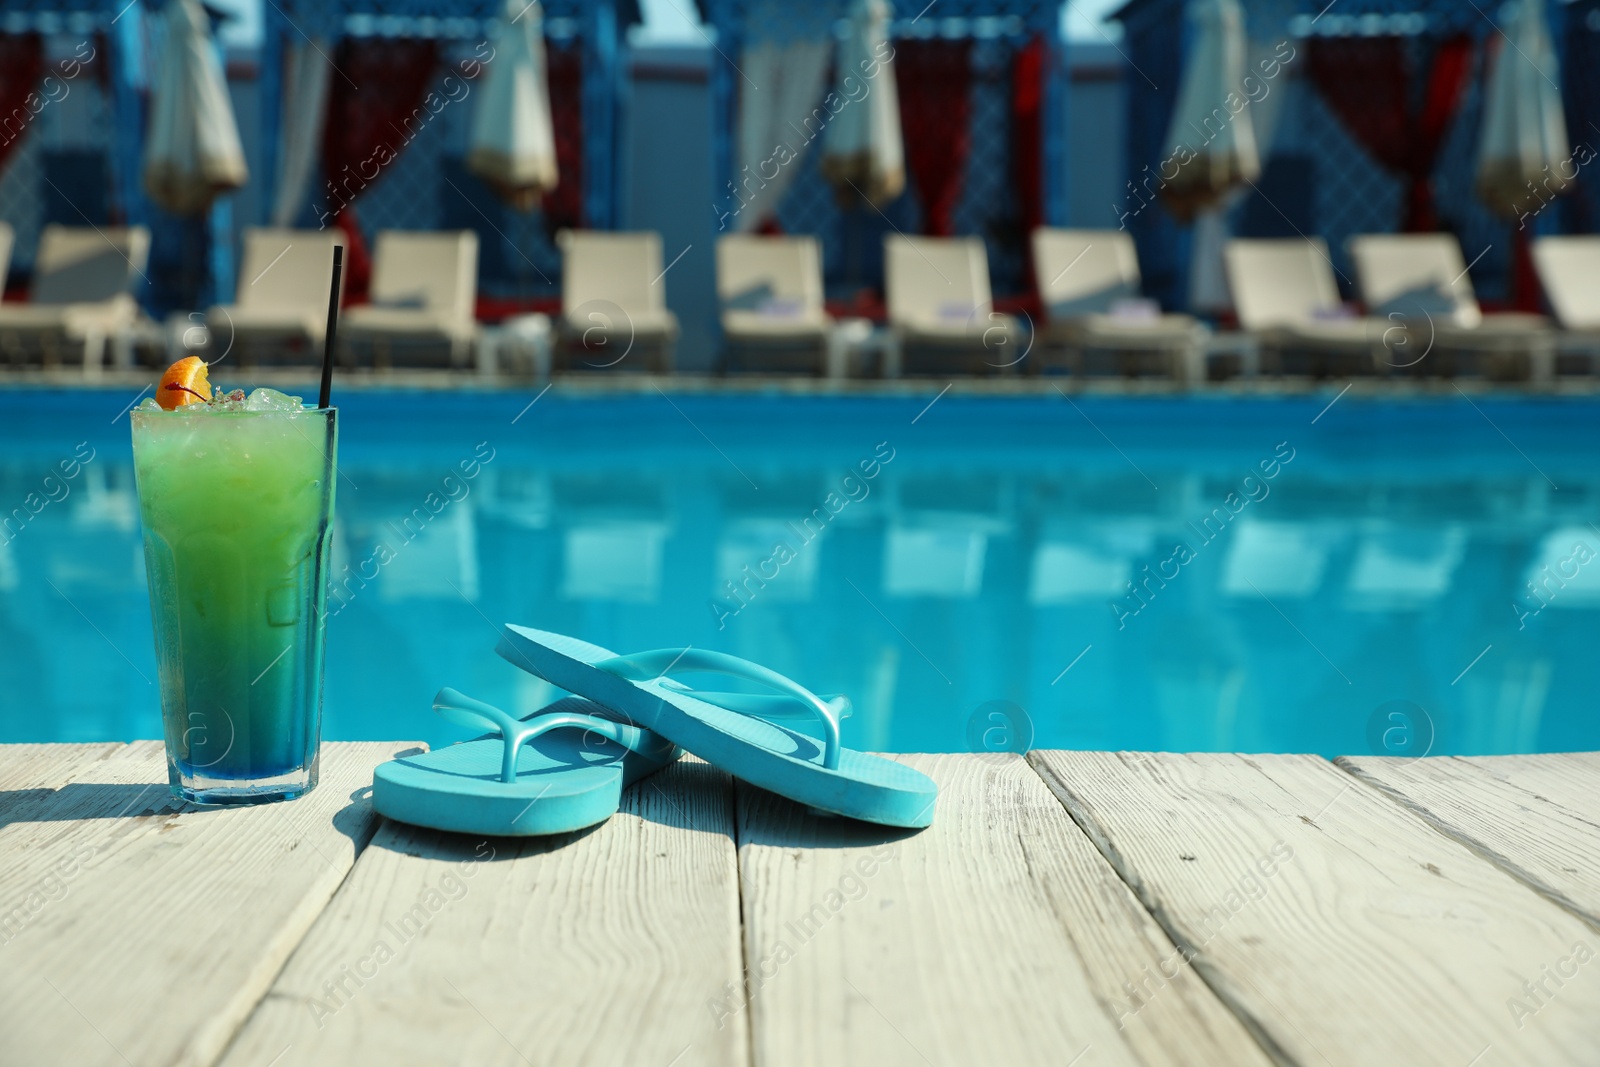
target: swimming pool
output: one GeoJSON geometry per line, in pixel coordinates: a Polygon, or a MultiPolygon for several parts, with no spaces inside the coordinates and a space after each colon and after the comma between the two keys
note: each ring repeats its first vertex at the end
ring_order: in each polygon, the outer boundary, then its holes
{"type": "MultiPolygon", "coordinates": [[[[1324,394],[1302,397],[1066,397],[787,396],[776,393],[574,394],[350,391],[343,397],[334,590],[329,604],[325,738],[456,740],[428,709],[443,684],[525,712],[552,693],[493,654],[496,624],[508,620],[575,635],[619,651],[690,644],[760,660],[821,692],[850,693],[858,710],[844,725],[847,744],[876,750],[933,751],[1022,746],[1128,749],[1482,754],[1600,748],[1595,641],[1600,624],[1600,400],[1496,397],[1383,400],[1324,394]]],[[[0,400],[0,622],[0,741],[78,741],[161,736],[124,392],[9,390],[0,400]]]]}

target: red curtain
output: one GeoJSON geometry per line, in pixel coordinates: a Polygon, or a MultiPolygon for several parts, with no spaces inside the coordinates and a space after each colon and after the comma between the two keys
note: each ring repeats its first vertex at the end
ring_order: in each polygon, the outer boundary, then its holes
{"type": "Polygon", "coordinates": [[[343,232],[346,251],[343,264],[343,291],[342,304],[346,306],[365,299],[370,288],[371,266],[371,256],[366,246],[353,203],[339,211],[335,218],[335,225],[343,232]]]}
{"type": "Polygon", "coordinates": [[[923,207],[925,232],[945,237],[953,233],[953,215],[961,190],[961,178],[968,158],[971,72],[969,40],[929,39],[896,40],[894,62],[908,169],[923,207]]]}
{"type": "Polygon", "coordinates": [[[1381,165],[1406,177],[1409,183],[1402,229],[1408,232],[1432,231],[1438,226],[1432,174],[1446,133],[1460,106],[1472,66],[1473,44],[1466,36],[1445,39],[1437,47],[1422,90],[1420,109],[1411,109],[1413,74],[1406,40],[1396,36],[1356,37],[1318,37],[1310,39],[1308,64],[1311,76],[1322,96],[1355,140],[1368,150],[1381,165]]]}
{"type": "MultiPolygon", "coordinates": [[[[1015,58],[1012,75],[1012,161],[1014,186],[1020,211],[1021,235],[1025,247],[1031,248],[1031,233],[1043,222],[1042,123],[1042,114],[1045,64],[1048,54],[1044,40],[1037,36],[1020,50],[1015,58]]],[[[1032,254],[1025,257],[1028,292],[1034,291],[1032,254]]]]}
{"type": "Polygon", "coordinates": [[[435,114],[440,105],[425,106],[425,97],[438,67],[438,47],[434,40],[346,37],[338,47],[330,89],[322,152],[327,185],[323,191],[329,209],[337,211],[337,224],[345,231],[347,243],[345,289],[347,302],[365,297],[370,280],[370,261],[354,209],[354,201],[435,114]]]}
{"type": "MultiPolygon", "coordinates": [[[[0,168],[21,142],[36,110],[27,105],[28,95],[39,91],[44,65],[42,42],[39,34],[0,35],[0,168]]],[[[34,102],[38,108],[43,106],[41,97],[34,102]]]]}
{"type": "Polygon", "coordinates": [[[1421,112],[1418,118],[1408,208],[1416,230],[1431,230],[1437,228],[1437,220],[1432,171],[1450,126],[1463,101],[1473,65],[1474,48],[1471,39],[1464,36],[1443,41],[1437,48],[1427,83],[1421,112]]]}
{"type": "Polygon", "coordinates": [[[575,39],[566,47],[547,47],[547,81],[552,112],[552,130],[556,151],[558,171],[558,185],[543,198],[543,214],[548,231],[552,236],[560,229],[581,227],[583,219],[582,49],[575,39]]]}
{"type": "Polygon", "coordinates": [[[1513,232],[1512,263],[1510,282],[1510,306],[1513,311],[1529,313],[1539,313],[1543,310],[1541,301],[1542,289],[1531,254],[1531,233],[1526,227],[1520,227],[1513,232]]]}

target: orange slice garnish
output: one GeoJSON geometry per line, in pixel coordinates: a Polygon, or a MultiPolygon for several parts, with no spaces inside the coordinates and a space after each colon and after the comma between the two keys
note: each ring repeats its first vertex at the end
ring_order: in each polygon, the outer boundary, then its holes
{"type": "Polygon", "coordinates": [[[207,364],[197,356],[190,356],[175,362],[165,372],[157,389],[156,400],[162,408],[169,411],[181,406],[202,402],[209,402],[212,398],[212,388],[209,382],[207,364]]]}

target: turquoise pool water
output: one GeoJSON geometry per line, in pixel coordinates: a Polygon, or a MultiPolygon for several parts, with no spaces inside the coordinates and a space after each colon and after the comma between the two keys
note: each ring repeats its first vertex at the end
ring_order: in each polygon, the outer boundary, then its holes
{"type": "MultiPolygon", "coordinates": [[[[327,635],[326,738],[457,738],[428,708],[443,684],[510,708],[533,710],[553,694],[494,655],[495,625],[506,620],[569,633],[620,651],[689,644],[757,659],[823,692],[848,692],[859,710],[844,728],[849,745],[903,751],[1034,746],[1239,751],[1498,753],[1600,748],[1595,645],[1600,623],[1600,400],[1474,397],[1383,401],[1327,394],[1301,398],[932,398],[679,395],[578,396],[354,391],[343,397],[335,577],[327,635]]],[[[0,391],[0,742],[159,737],[155,673],[123,393],[0,391]]]]}

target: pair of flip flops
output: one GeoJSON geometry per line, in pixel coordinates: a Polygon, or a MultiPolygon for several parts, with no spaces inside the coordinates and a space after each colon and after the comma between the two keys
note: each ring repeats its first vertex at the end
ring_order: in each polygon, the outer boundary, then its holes
{"type": "Polygon", "coordinates": [[[731,655],[692,648],[655,650],[623,656],[566,636],[508,624],[496,650],[502,657],[574,695],[521,719],[450,689],[440,690],[433,709],[455,724],[490,732],[478,739],[385,763],[374,772],[373,805],[384,816],[435,829],[498,836],[529,836],[565,833],[601,823],[618,810],[622,789],[675,761],[684,749],[744,780],[822,812],[897,827],[931,825],[937,789],[931,778],[902,764],[841,746],[838,721],[851,713],[845,696],[820,697],[777,672],[731,655]],[[724,674],[771,688],[773,694],[697,690],[668,676],[672,672],[724,674]],[[808,719],[821,737],[780,724],[808,719]]]}

